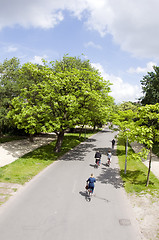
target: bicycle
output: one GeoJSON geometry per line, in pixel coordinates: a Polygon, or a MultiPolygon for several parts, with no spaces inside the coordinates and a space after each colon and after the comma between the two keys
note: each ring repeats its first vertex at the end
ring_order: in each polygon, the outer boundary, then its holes
{"type": "Polygon", "coordinates": [[[89,188],[87,184],[85,188],[86,188],[87,198],[87,200],[91,201],[91,200],[93,193],[92,188],[89,188]]]}
{"type": "Polygon", "coordinates": [[[97,168],[100,166],[100,158],[96,158],[95,164],[94,167],[97,168]]]}

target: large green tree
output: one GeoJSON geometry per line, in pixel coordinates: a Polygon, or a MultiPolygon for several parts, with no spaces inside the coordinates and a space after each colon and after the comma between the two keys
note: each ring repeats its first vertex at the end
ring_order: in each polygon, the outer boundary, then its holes
{"type": "Polygon", "coordinates": [[[11,128],[11,126],[9,122],[8,121],[7,117],[6,117],[10,107],[11,101],[14,97],[18,96],[20,92],[20,88],[17,79],[18,81],[19,75],[20,63],[18,59],[17,58],[13,58],[9,60],[5,59],[3,63],[0,63],[0,134],[4,133],[5,132],[11,128]]]}
{"type": "Polygon", "coordinates": [[[145,95],[141,98],[141,102],[143,105],[150,104],[154,104],[159,103],[159,67],[155,66],[153,67],[154,71],[152,72],[148,72],[148,74],[144,76],[142,80],[141,79],[142,90],[144,94],[145,95]]]}
{"type": "Polygon", "coordinates": [[[14,121],[18,128],[22,128],[31,134],[42,131],[47,132],[56,132],[57,136],[57,140],[55,150],[56,152],[60,151],[64,135],[65,130],[80,124],[94,124],[92,120],[93,112],[97,112],[101,118],[104,113],[100,114],[101,109],[106,113],[108,110],[108,105],[110,102],[109,92],[110,92],[109,82],[104,80],[97,71],[90,67],[92,66],[87,67],[88,61],[87,64],[81,61],[77,61],[77,67],[76,64],[76,59],[72,58],[66,59],[66,57],[62,60],[47,64],[45,61],[45,65],[40,67],[29,63],[25,65],[25,73],[27,68],[31,72],[31,76],[36,78],[39,75],[40,81],[23,89],[19,97],[13,99],[12,103],[13,107],[8,116],[14,121]],[[70,68],[70,63],[73,64],[70,68]],[[65,60],[65,65],[63,62],[65,60]]]}

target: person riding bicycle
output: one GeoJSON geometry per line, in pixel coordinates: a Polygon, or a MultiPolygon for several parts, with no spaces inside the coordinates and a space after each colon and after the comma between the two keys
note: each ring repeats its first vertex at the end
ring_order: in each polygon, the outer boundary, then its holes
{"type": "Polygon", "coordinates": [[[94,184],[96,181],[96,180],[93,175],[92,173],[91,175],[88,179],[87,181],[88,185],[88,190],[89,188],[92,192],[93,195],[94,189],[94,184]]]}
{"type": "Polygon", "coordinates": [[[108,155],[107,153],[108,161],[109,165],[111,161],[111,158],[112,154],[110,150],[108,150],[108,155]]]}
{"type": "Polygon", "coordinates": [[[95,159],[96,159],[95,163],[97,164],[98,160],[99,162],[99,166],[101,162],[101,154],[98,150],[95,154],[95,159]]]}

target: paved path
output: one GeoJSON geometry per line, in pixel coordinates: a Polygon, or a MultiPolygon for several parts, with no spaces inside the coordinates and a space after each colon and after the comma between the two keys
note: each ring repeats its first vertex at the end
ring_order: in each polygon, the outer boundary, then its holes
{"type": "Polygon", "coordinates": [[[36,240],[49,240],[53,239],[60,240],[106,240],[136,240],[141,239],[131,205],[124,190],[119,174],[118,160],[114,150],[112,160],[110,168],[106,167],[106,155],[107,151],[111,146],[111,141],[115,134],[108,129],[93,136],[62,157],[61,159],[48,167],[33,179],[12,198],[0,208],[0,240],[36,240]],[[86,179],[93,173],[97,180],[94,196],[90,202],[84,189],[86,179]],[[100,150],[102,154],[102,163],[99,169],[94,169],[94,155],[96,150],[100,150]]]}
{"type": "MultiPolygon", "coordinates": [[[[159,179],[159,157],[158,157],[154,154],[152,154],[151,170],[155,176],[159,179]]],[[[136,142],[132,143],[131,142],[131,146],[136,153],[140,152],[143,147],[143,145],[136,142]]],[[[143,160],[143,162],[148,168],[149,164],[149,154],[148,156],[148,160],[143,160]]]]}

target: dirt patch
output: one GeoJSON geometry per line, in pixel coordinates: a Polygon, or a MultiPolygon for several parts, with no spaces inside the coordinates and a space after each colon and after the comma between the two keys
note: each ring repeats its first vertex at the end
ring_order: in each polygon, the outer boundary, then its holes
{"type": "Polygon", "coordinates": [[[129,198],[134,210],[137,221],[141,232],[142,240],[158,240],[159,238],[159,201],[158,197],[153,197],[152,199],[152,196],[148,194],[144,194],[140,196],[133,194],[134,195],[129,195],[129,198]]]}
{"type": "Polygon", "coordinates": [[[0,182],[0,205],[2,205],[4,203],[12,196],[19,190],[17,189],[21,189],[19,188],[23,186],[19,184],[9,183],[4,183],[0,182]]]}

